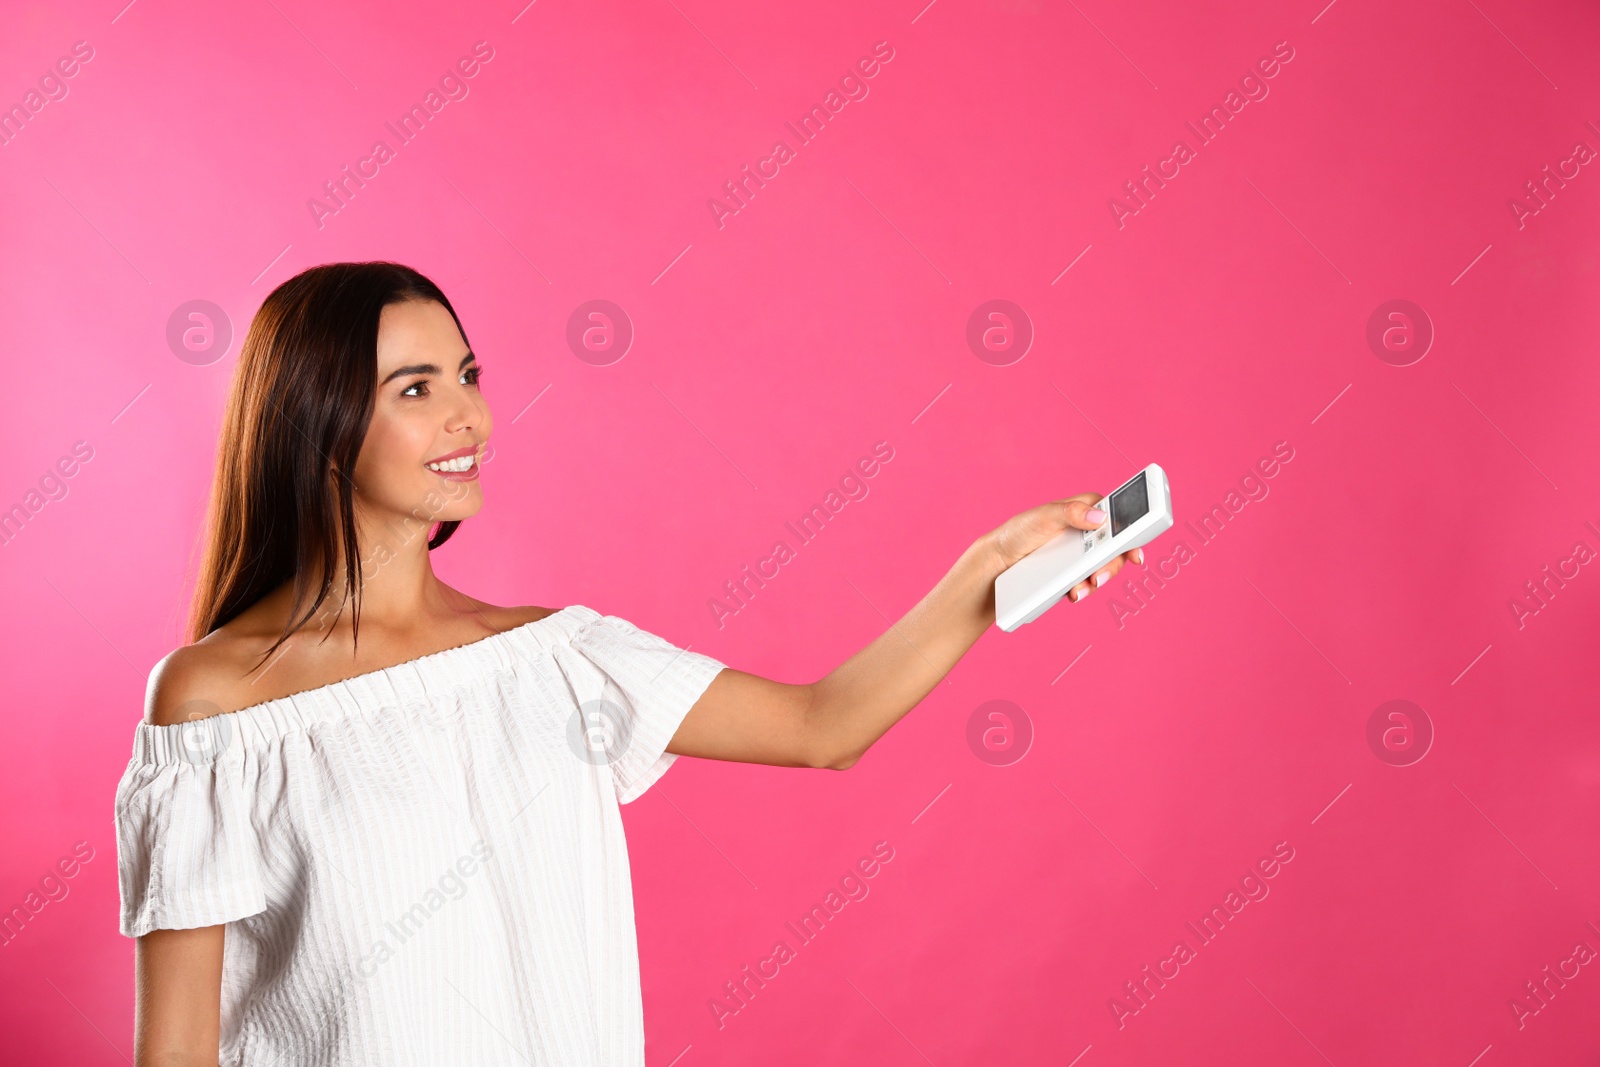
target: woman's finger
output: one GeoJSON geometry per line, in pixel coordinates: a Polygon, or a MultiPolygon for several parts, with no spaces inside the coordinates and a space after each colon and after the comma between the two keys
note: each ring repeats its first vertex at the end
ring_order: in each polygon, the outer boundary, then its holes
{"type": "Polygon", "coordinates": [[[1099,505],[1100,497],[1096,494],[1089,493],[1070,498],[1065,501],[1065,518],[1070,527],[1087,530],[1097,529],[1107,521],[1107,514],[1099,505]]]}
{"type": "Polygon", "coordinates": [[[1090,578],[1074,587],[1071,593],[1071,599],[1076,602],[1089,595],[1093,590],[1110,581],[1120,570],[1127,553],[1116,557],[1109,563],[1093,574],[1090,578]]]}

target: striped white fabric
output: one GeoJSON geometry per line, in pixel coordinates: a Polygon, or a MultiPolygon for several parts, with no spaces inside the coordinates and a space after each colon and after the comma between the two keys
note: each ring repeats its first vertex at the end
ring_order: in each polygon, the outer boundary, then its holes
{"type": "Polygon", "coordinates": [[[630,870],[619,806],[640,796],[677,758],[664,750],[677,726],[724,664],[579,604],[474,643],[195,723],[136,727],[133,756],[117,788],[115,808],[123,935],[225,924],[220,1061],[222,1067],[441,1064],[642,1067],[644,1036],[630,870]]]}

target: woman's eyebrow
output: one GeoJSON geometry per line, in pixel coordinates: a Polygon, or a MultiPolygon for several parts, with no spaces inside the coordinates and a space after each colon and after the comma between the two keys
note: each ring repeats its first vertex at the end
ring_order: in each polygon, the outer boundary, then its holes
{"type": "MultiPolygon", "coordinates": [[[[383,379],[380,386],[400,377],[413,374],[440,374],[442,369],[436,364],[427,363],[421,364],[406,365],[396,369],[383,379]]],[[[475,354],[469,350],[458,365],[458,371],[465,368],[468,364],[475,361],[475,354]]]]}

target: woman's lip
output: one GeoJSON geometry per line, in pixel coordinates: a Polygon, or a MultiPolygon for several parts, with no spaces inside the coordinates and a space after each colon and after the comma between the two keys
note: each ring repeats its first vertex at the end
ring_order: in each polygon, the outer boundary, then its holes
{"type": "Polygon", "coordinates": [[[430,467],[430,472],[444,479],[463,482],[478,480],[480,467],[475,463],[465,471],[433,471],[430,467]]]}
{"type": "Polygon", "coordinates": [[[471,455],[477,452],[483,446],[481,444],[466,447],[450,452],[424,462],[426,463],[436,463],[471,455]]]}

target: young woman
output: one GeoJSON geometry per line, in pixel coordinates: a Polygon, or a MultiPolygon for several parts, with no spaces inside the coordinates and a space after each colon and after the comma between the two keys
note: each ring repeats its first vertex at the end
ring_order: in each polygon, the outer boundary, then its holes
{"type": "MultiPolygon", "coordinates": [[[[136,938],[137,1065],[427,1064],[643,1065],[644,1036],[629,866],[618,805],[639,797],[679,755],[795,767],[846,769],[932,689],[994,620],[993,579],[1006,567],[1066,527],[1093,529],[1106,520],[1090,493],[1035,507],[977,539],[919,604],[864,649],[813,684],[784,684],[739,671],[587,607],[496,607],[437,580],[428,555],[484,504],[477,471],[492,425],[479,362],[449,301],[429,279],[400,264],[376,262],[316,266],[277,287],[254,316],[235,372],[215,473],[207,546],[193,604],[190,640],[156,665],[116,801],[122,934],[136,938]]],[[[1092,584],[1121,569],[1119,557],[1092,584]]]]}

